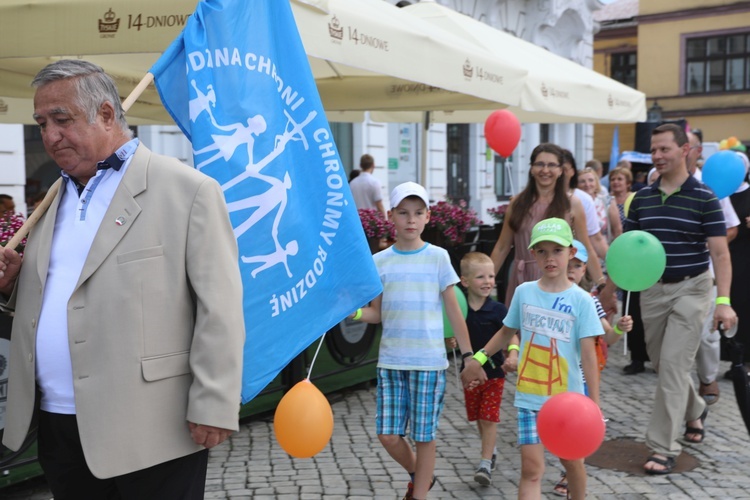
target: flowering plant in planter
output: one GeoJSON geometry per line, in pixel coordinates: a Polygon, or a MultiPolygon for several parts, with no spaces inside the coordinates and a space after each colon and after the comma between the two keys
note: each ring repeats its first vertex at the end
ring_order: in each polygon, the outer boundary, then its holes
{"type": "Polygon", "coordinates": [[[382,213],[375,209],[359,209],[358,211],[365,234],[367,238],[392,238],[394,231],[394,227],[392,223],[383,217],[382,213]]]}
{"type": "Polygon", "coordinates": [[[497,207],[488,209],[487,212],[492,218],[492,219],[498,223],[502,223],[504,219],[508,206],[509,205],[505,204],[497,207]]]}
{"type": "Polygon", "coordinates": [[[470,228],[480,223],[476,213],[473,209],[469,208],[464,200],[459,200],[455,203],[447,201],[442,201],[430,206],[430,220],[426,227],[431,228],[444,235],[448,243],[453,244],[457,244],[462,242],[465,234],[470,228]]]}
{"type": "MultiPolygon", "coordinates": [[[[22,226],[25,220],[21,214],[15,214],[9,211],[0,213],[0,246],[5,246],[22,226]]],[[[27,240],[24,238],[15,250],[22,255],[27,240]]]]}

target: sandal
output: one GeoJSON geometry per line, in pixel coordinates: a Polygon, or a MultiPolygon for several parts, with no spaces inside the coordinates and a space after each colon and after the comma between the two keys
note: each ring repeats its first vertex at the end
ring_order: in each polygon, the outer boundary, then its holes
{"type": "Polygon", "coordinates": [[[720,390],[717,381],[712,382],[707,384],[700,383],[699,391],[699,395],[703,398],[707,405],[712,405],[719,401],[720,390]]]}
{"type": "MultiPolygon", "coordinates": [[[[684,441],[690,444],[699,444],[703,443],[705,436],[705,424],[702,428],[698,428],[686,425],[685,432],[683,436],[684,441]],[[698,438],[689,438],[688,435],[698,435],[698,438]]],[[[708,407],[706,407],[703,412],[699,418],[702,424],[705,422],[708,412],[708,407]]]]}
{"type": "Polygon", "coordinates": [[[563,497],[568,497],[568,483],[565,471],[563,472],[560,479],[556,484],[553,489],[553,494],[563,497]]]}
{"type": "Polygon", "coordinates": [[[663,475],[670,474],[673,470],[675,466],[676,462],[674,457],[659,458],[656,454],[652,454],[647,460],[644,465],[644,469],[645,473],[653,475],[663,475]],[[645,466],[650,463],[654,463],[663,467],[663,469],[646,469],[645,466]]]}

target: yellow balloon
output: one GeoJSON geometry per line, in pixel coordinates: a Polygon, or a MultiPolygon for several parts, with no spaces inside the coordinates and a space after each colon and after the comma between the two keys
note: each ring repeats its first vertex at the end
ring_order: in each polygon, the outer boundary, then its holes
{"type": "Polygon", "coordinates": [[[624,213],[626,217],[627,217],[631,203],[636,193],[632,192],[631,192],[626,199],[624,203],[624,213]]]}
{"type": "Polygon", "coordinates": [[[333,416],[331,407],[326,397],[306,378],[297,384],[283,396],[277,407],[274,418],[274,430],[277,440],[282,448],[289,454],[296,458],[309,458],[320,452],[330,441],[333,430],[333,416]]]}

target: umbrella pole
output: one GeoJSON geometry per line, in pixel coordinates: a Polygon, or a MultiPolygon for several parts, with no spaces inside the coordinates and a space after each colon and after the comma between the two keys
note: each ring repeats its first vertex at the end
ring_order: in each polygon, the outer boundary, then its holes
{"type": "Polygon", "coordinates": [[[511,191],[511,196],[515,196],[516,194],[513,181],[513,174],[511,168],[510,163],[508,159],[506,159],[505,164],[505,168],[511,191]]]}
{"type": "Polygon", "coordinates": [[[428,173],[427,160],[427,155],[428,149],[427,145],[430,120],[430,112],[426,111],[424,114],[424,120],[421,129],[421,165],[420,178],[419,180],[423,187],[429,192],[429,188],[427,180],[428,173]]]}
{"type": "MultiPolygon", "coordinates": [[[[61,180],[59,179],[50,188],[44,198],[11,239],[6,246],[15,250],[21,242],[44,214],[47,210],[56,196],[60,188],[61,180]]],[[[122,103],[123,110],[127,112],[132,105],[154,79],[153,73],[147,73],[130,94],[122,103]]]]}

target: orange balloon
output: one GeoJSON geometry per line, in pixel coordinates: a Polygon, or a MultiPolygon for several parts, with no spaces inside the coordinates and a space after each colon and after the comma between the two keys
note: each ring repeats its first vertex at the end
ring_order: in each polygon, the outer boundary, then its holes
{"type": "Polygon", "coordinates": [[[289,454],[296,458],[309,458],[320,452],[329,442],[332,436],[334,421],[331,407],[325,396],[306,378],[294,386],[291,390],[286,393],[277,406],[274,419],[274,430],[277,440],[282,448],[289,454]]]}

